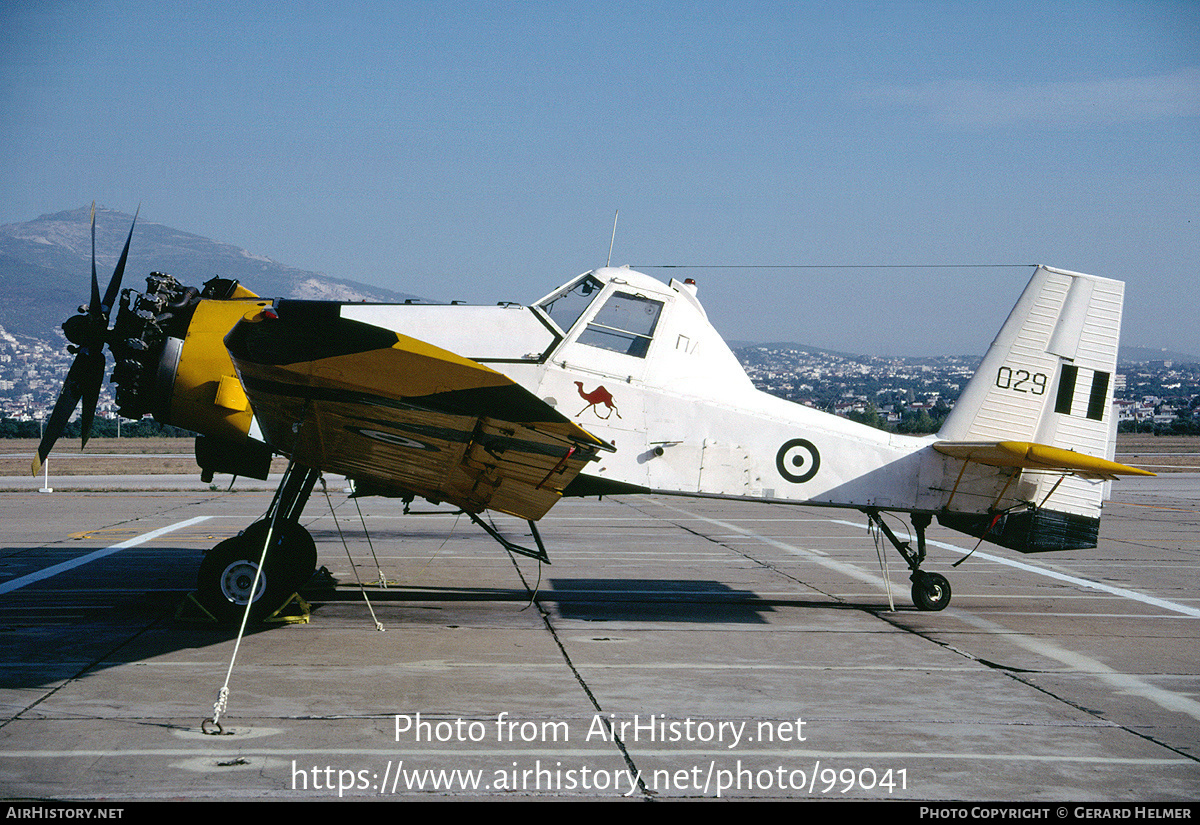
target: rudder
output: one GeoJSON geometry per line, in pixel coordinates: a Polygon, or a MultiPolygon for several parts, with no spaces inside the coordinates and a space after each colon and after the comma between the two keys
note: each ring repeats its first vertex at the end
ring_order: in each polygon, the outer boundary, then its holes
{"type": "MultiPolygon", "coordinates": [[[[1116,449],[1112,404],[1123,301],[1123,282],[1039,266],[939,433],[940,441],[964,443],[1026,442],[1045,445],[1112,461],[1116,449]]],[[[1106,483],[1096,478],[1026,470],[1021,472],[1018,501],[995,507],[988,515],[947,512],[938,516],[942,524],[1025,552],[1094,546],[1106,483]],[[1011,507],[1022,500],[1029,505],[1023,510],[1011,507]],[[1011,511],[997,517],[994,513],[1007,507],[1011,511]]]]}
{"type": "Polygon", "coordinates": [[[1123,282],[1039,266],[938,435],[950,441],[1031,441],[1108,458],[1112,433],[1109,421],[1122,311],[1123,282]]]}

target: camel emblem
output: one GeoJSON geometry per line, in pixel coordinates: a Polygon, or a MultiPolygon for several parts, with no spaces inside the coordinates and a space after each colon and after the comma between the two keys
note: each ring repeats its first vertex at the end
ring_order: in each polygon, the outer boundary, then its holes
{"type": "Polygon", "coordinates": [[[589,402],[576,416],[581,415],[590,408],[594,411],[599,418],[607,419],[615,412],[620,420],[622,418],[610,392],[602,384],[590,392],[584,392],[583,383],[575,380],[579,396],[589,402]],[[600,416],[598,404],[603,404],[607,409],[607,414],[600,416]]]}

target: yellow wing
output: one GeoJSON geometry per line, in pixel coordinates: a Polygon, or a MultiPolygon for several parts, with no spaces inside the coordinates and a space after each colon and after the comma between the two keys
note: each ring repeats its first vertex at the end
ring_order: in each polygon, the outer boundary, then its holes
{"type": "Polygon", "coordinates": [[[493,509],[535,521],[546,513],[596,452],[613,448],[573,423],[524,388],[487,366],[418,340],[338,316],[336,304],[281,302],[278,308],[248,315],[225,337],[229,352],[267,443],[303,464],[354,478],[361,492],[420,497],[450,502],[471,512],[493,509]]]}

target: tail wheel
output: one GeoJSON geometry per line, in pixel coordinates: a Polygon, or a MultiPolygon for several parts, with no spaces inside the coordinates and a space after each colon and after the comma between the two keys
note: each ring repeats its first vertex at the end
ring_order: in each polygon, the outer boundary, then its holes
{"type": "Polygon", "coordinates": [[[279,609],[295,591],[310,579],[316,567],[316,549],[311,537],[304,528],[293,522],[284,522],[275,526],[263,569],[260,574],[258,569],[268,525],[268,521],[259,521],[239,535],[221,542],[209,551],[200,565],[197,588],[199,601],[220,623],[229,624],[239,621],[247,603],[251,603],[250,619],[260,621],[279,609]]]}
{"type": "Polygon", "coordinates": [[[940,574],[921,571],[917,571],[912,578],[912,599],[914,603],[920,610],[929,611],[939,611],[948,606],[951,598],[951,588],[947,579],[940,574]]]}

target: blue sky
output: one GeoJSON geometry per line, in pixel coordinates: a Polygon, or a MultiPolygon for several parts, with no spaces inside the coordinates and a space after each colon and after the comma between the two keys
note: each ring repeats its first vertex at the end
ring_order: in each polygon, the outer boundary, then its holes
{"type": "MultiPolygon", "coordinates": [[[[614,211],[621,210],[613,263],[636,265],[1047,264],[1127,280],[1125,343],[1200,350],[1200,2],[1070,2],[258,3],[8,2],[0,6],[0,224],[97,202],[238,246],[286,264],[441,299],[531,301],[607,258],[614,211]]],[[[729,339],[796,341],[875,354],[983,353],[1029,275],[1025,269],[721,269],[650,273],[696,277],[710,318],[729,339]]],[[[138,258],[135,237],[131,273],[155,267],[138,258]]],[[[127,228],[113,227],[118,247],[127,228]]]]}

